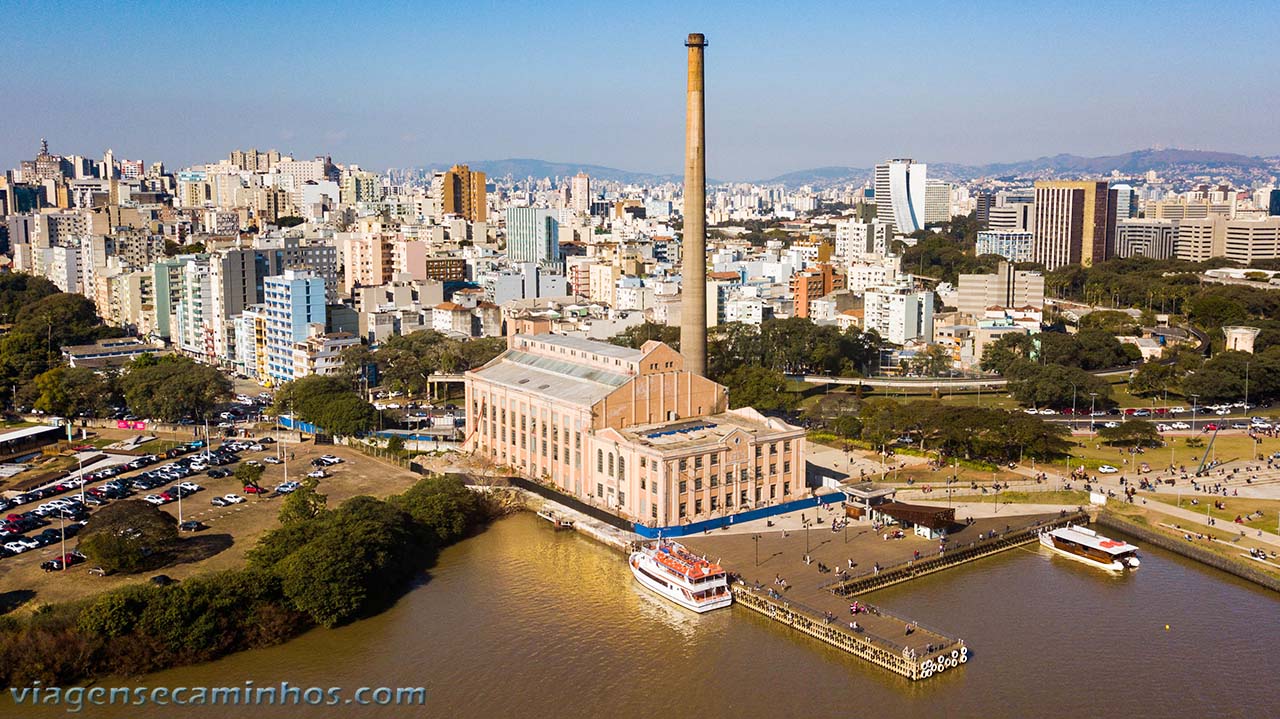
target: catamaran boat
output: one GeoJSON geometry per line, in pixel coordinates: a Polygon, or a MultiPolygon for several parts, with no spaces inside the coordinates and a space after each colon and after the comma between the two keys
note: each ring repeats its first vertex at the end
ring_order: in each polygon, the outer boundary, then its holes
{"type": "Polygon", "coordinates": [[[1137,557],[1138,547],[1124,542],[1107,538],[1088,528],[1072,525],[1064,527],[1042,531],[1039,536],[1040,544],[1062,555],[1106,570],[1119,572],[1128,569],[1137,569],[1140,563],[1137,557]]]}
{"type": "Polygon", "coordinates": [[[630,554],[629,565],[637,581],[653,592],[687,609],[700,613],[729,606],[732,599],[725,570],[718,565],[694,554],[676,542],[660,540],[644,546],[630,554]]]}

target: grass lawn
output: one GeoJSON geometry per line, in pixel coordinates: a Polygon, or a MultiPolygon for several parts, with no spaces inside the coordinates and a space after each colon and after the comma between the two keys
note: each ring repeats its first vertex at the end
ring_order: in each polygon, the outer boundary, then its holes
{"type": "MultiPolygon", "coordinates": [[[[1208,448],[1208,435],[1194,435],[1204,442],[1201,447],[1188,446],[1189,435],[1171,435],[1165,447],[1147,448],[1142,454],[1130,455],[1124,449],[1101,444],[1099,440],[1082,435],[1074,438],[1076,446],[1072,450],[1071,467],[1084,466],[1092,470],[1103,464],[1109,464],[1118,468],[1122,473],[1133,474],[1135,463],[1146,462],[1157,472],[1167,467],[1171,461],[1178,466],[1186,465],[1188,471],[1193,471],[1208,448]]],[[[1210,458],[1223,462],[1234,460],[1249,460],[1254,450],[1254,443],[1243,430],[1223,431],[1219,434],[1210,453],[1210,458]]],[[[1264,456],[1280,450],[1280,439],[1263,437],[1257,442],[1257,451],[1264,456]]],[[[1066,461],[1054,463],[1058,469],[1065,471],[1066,461]]]]}
{"type": "Polygon", "coordinates": [[[1280,512],[1280,500],[1273,500],[1237,497],[1218,497],[1193,495],[1189,493],[1181,497],[1179,502],[1179,495],[1145,493],[1142,497],[1203,514],[1208,510],[1208,514],[1229,527],[1240,526],[1275,533],[1277,529],[1277,512],[1280,512]],[[1252,512],[1261,510],[1264,516],[1257,519],[1246,521],[1241,525],[1236,525],[1234,519],[1238,516],[1244,518],[1252,512]],[[1215,501],[1223,503],[1227,509],[1220,510],[1212,508],[1215,501]],[[1198,503],[1192,505],[1193,500],[1198,503]]]}
{"type": "Polygon", "coordinates": [[[1032,504],[1051,504],[1075,507],[1089,505],[1089,494],[1082,491],[1073,490],[1071,491],[1056,491],[1034,492],[1010,491],[975,495],[971,494],[952,496],[953,500],[959,502],[974,503],[979,502],[992,503],[997,501],[1001,503],[1032,504]]]}
{"type": "Polygon", "coordinates": [[[1208,536],[1223,540],[1218,542],[1195,539],[1196,545],[1266,573],[1280,576],[1280,570],[1263,563],[1253,561],[1241,555],[1247,553],[1250,548],[1261,547],[1270,552],[1274,550],[1274,546],[1261,544],[1251,537],[1240,537],[1237,525],[1210,528],[1202,525],[1192,526],[1184,526],[1184,530],[1173,529],[1162,525],[1179,525],[1178,520],[1140,505],[1113,502],[1108,504],[1108,510],[1120,515],[1136,523],[1167,536],[1183,540],[1185,534],[1208,536]]]}

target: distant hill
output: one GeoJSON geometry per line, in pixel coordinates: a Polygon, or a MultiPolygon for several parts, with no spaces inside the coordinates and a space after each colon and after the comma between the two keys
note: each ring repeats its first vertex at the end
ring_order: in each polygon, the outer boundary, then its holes
{"type": "Polygon", "coordinates": [[[858,168],[842,166],[828,166],[791,172],[758,182],[766,185],[782,184],[792,187],[807,185],[824,186],[833,186],[859,183],[870,180],[874,172],[873,168],[858,168]]]}
{"type": "MultiPolygon", "coordinates": [[[[930,176],[942,179],[969,180],[985,177],[1031,177],[1046,178],[1108,175],[1114,170],[1128,175],[1141,174],[1151,170],[1164,174],[1174,173],[1184,175],[1209,174],[1243,178],[1254,175],[1280,172],[1280,160],[1224,152],[1175,149],[1145,149],[1117,155],[1091,157],[1063,154],[1016,162],[973,165],[939,162],[928,162],[930,176]]],[[[765,184],[784,184],[791,187],[810,185],[821,187],[863,183],[871,178],[874,169],[834,166],[795,171],[759,182],[765,184]]]]}
{"type": "Polygon", "coordinates": [[[643,183],[654,184],[671,181],[682,182],[682,175],[672,174],[665,175],[630,171],[596,165],[556,162],[534,159],[510,158],[512,159],[470,161],[458,163],[433,164],[423,167],[424,170],[446,170],[454,164],[467,164],[471,169],[485,172],[488,177],[504,177],[508,175],[516,179],[528,177],[541,178],[568,177],[583,171],[595,179],[627,183],[643,183]]]}

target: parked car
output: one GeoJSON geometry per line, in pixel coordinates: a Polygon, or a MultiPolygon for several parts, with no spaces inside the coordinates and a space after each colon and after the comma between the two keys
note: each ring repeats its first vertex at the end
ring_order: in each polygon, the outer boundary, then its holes
{"type": "Polygon", "coordinates": [[[207,470],[207,475],[211,478],[223,478],[231,476],[232,472],[230,470],[218,468],[207,470]]]}
{"type": "Polygon", "coordinates": [[[306,474],[307,477],[320,479],[330,476],[324,469],[317,469],[306,474]]]}
{"type": "Polygon", "coordinates": [[[1103,465],[1099,466],[1098,470],[1100,473],[1107,474],[1117,473],[1119,471],[1116,467],[1109,465],[1103,465]]]}
{"type": "Polygon", "coordinates": [[[181,523],[179,526],[179,531],[196,532],[206,528],[206,525],[197,520],[189,520],[181,523]]]}
{"type": "Polygon", "coordinates": [[[302,485],[295,481],[288,481],[276,486],[275,491],[281,494],[287,494],[297,490],[302,485]]]}
{"type": "Polygon", "coordinates": [[[265,489],[260,487],[256,487],[251,485],[245,485],[243,488],[243,492],[246,494],[252,494],[263,495],[268,494],[270,490],[265,489]]]}
{"type": "Polygon", "coordinates": [[[174,500],[165,497],[164,495],[150,494],[143,497],[144,501],[151,503],[154,505],[159,506],[169,503],[174,500]]]}
{"type": "Polygon", "coordinates": [[[275,456],[269,456],[265,457],[261,460],[267,464],[276,465],[282,464],[282,460],[275,456]]]}

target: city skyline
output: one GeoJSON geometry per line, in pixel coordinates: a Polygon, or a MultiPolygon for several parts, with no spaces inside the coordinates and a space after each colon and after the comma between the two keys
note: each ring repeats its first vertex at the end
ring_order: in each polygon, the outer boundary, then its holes
{"type": "Polygon", "coordinates": [[[374,170],[508,157],[533,157],[675,175],[681,165],[680,63],[671,59],[686,26],[704,28],[709,41],[707,70],[708,176],[723,180],[754,180],[825,164],[869,167],[891,155],[965,164],[1022,160],[1063,152],[1099,156],[1157,145],[1267,155],[1280,152],[1268,121],[1280,106],[1276,78],[1266,72],[1277,52],[1264,44],[1280,23],[1263,8],[1240,3],[1204,18],[1190,5],[1111,8],[1104,17],[1055,9],[1021,14],[1015,5],[986,6],[981,15],[933,5],[916,8],[918,16],[890,8],[860,10],[858,15],[821,7],[805,15],[764,6],[742,6],[734,14],[712,4],[675,19],[659,11],[642,18],[591,8],[491,8],[467,13],[436,5],[399,8],[363,18],[345,17],[340,7],[177,9],[124,6],[91,21],[74,5],[6,10],[15,26],[56,27],[65,41],[53,47],[19,36],[1,52],[9,66],[35,68],[0,81],[12,97],[45,98],[12,115],[0,143],[0,165],[13,166],[47,136],[55,153],[97,155],[105,150],[179,167],[223,156],[229,147],[277,148],[300,157],[329,154],[374,170]],[[103,74],[101,62],[131,37],[149,50],[103,74]],[[1227,36],[1248,65],[1224,67],[1218,47],[1201,39],[1227,36]],[[1134,60],[1115,54],[1144,35],[1161,40],[1134,60]],[[256,34],[253,27],[292,28],[293,33],[256,34]],[[354,52],[360,43],[376,38],[372,54],[354,52]]]}

